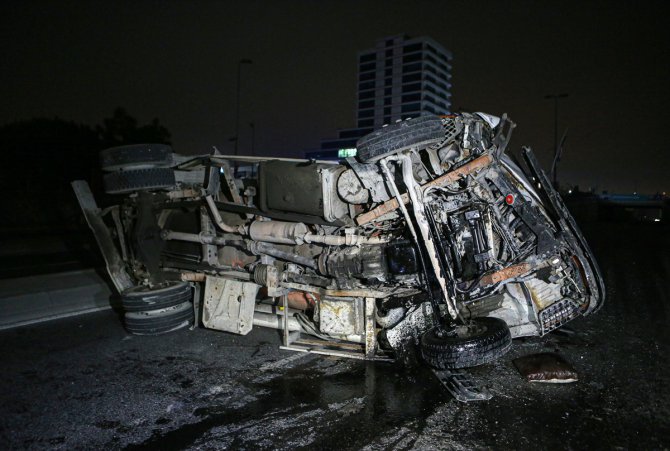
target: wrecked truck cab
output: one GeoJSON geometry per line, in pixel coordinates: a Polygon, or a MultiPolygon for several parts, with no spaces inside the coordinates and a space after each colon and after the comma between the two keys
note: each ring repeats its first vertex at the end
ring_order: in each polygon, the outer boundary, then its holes
{"type": "Polygon", "coordinates": [[[464,113],[442,117],[424,116],[391,124],[358,140],[357,155],[341,162],[220,155],[176,155],[168,146],[148,144],[111,148],[100,153],[106,192],[118,196],[118,204],[99,210],[85,181],[72,182],[84,214],[97,239],[125,311],[125,328],[133,334],[161,334],[193,324],[243,336],[257,326],[282,330],[282,349],[364,359],[392,359],[403,346],[419,346],[424,361],[437,369],[465,368],[490,362],[506,354],[514,337],[544,335],[577,317],[595,312],[603,303],[605,291],[598,267],[579,229],[528,147],[523,149],[524,169],[505,152],[515,125],[506,117],[464,113]]]}

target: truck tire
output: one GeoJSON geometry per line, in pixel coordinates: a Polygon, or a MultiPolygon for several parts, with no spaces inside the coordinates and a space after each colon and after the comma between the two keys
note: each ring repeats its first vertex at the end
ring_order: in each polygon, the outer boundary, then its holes
{"type": "Polygon", "coordinates": [[[125,327],[128,332],[135,335],[159,335],[178,330],[189,326],[193,323],[194,317],[193,307],[191,302],[184,302],[173,306],[161,309],[132,312],[126,312],[124,318],[125,327]]]}
{"type": "Polygon", "coordinates": [[[125,194],[143,190],[149,190],[170,189],[175,186],[175,177],[173,169],[169,168],[153,168],[149,169],[143,169],[124,171],[111,172],[104,175],[103,180],[106,194],[125,194]]]}
{"type": "Polygon", "coordinates": [[[173,165],[173,150],[169,145],[161,144],[135,144],[131,145],[121,146],[106,149],[101,151],[99,155],[101,167],[103,171],[111,172],[121,170],[143,169],[157,167],[167,167],[173,165]]]}
{"type": "Polygon", "coordinates": [[[171,307],[186,302],[192,301],[192,290],[190,286],[187,282],[177,281],[168,281],[163,286],[152,289],[146,286],[138,286],[127,289],[121,295],[121,300],[123,308],[126,312],[134,312],[161,309],[171,307]]]}
{"type": "Polygon", "coordinates": [[[423,148],[439,142],[444,139],[445,132],[441,120],[438,116],[430,115],[410,119],[386,126],[359,139],[356,145],[358,159],[364,163],[371,163],[389,155],[398,153],[411,148],[423,148]]]}
{"type": "Polygon", "coordinates": [[[437,334],[437,329],[434,327],[425,332],[421,339],[421,353],[424,360],[431,366],[438,369],[455,369],[472,367],[492,362],[507,353],[511,346],[511,337],[509,329],[504,321],[498,318],[485,317],[472,319],[468,326],[457,326],[452,332],[446,333],[441,337],[437,334]]]}

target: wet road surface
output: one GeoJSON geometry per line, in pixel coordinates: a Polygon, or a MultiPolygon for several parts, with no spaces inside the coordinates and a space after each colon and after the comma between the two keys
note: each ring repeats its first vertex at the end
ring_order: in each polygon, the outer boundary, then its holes
{"type": "Polygon", "coordinates": [[[585,230],[605,274],[609,298],[604,308],[593,317],[575,320],[569,326],[574,333],[553,333],[544,338],[516,339],[511,353],[496,363],[471,370],[474,378],[488,386],[494,397],[491,401],[467,404],[456,403],[427,369],[298,354],[277,350],[280,340],[277,331],[258,329],[243,338],[201,328],[160,337],[127,336],[113,312],[108,311],[0,333],[0,356],[3,366],[0,381],[0,449],[96,449],[270,449],[274,448],[359,449],[461,449],[484,448],[542,449],[660,449],[670,447],[670,333],[667,328],[670,286],[670,230],[661,227],[599,224],[585,230]],[[580,382],[566,385],[532,385],[523,380],[511,362],[514,357],[545,351],[558,352],[579,371],[580,382]]]}

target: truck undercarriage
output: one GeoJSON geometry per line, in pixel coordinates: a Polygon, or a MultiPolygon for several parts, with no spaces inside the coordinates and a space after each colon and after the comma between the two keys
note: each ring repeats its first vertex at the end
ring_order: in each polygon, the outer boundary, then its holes
{"type": "Polygon", "coordinates": [[[598,267],[576,224],[529,149],[522,149],[523,168],[506,151],[514,125],[507,117],[463,113],[445,117],[423,116],[389,125],[358,140],[357,155],[340,162],[225,156],[216,153],[191,157],[178,155],[165,145],[136,145],[107,149],[100,154],[107,193],[119,195],[119,203],[100,211],[85,181],[72,182],[80,204],[100,246],[110,274],[124,305],[126,330],[138,334],[159,334],[194,324],[243,336],[257,326],[281,329],[286,349],[368,359],[390,359],[406,345],[419,345],[423,361],[438,369],[473,367],[504,356],[514,337],[546,334],[578,316],[592,314],[603,304],[605,293],[598,267]]]}

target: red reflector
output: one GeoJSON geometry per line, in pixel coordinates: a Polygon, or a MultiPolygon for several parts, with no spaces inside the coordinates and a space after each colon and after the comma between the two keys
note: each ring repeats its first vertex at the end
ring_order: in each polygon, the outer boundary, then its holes
{"type": "Polygon", "coordinates": [[[508,194],[505,198],[505,201],[508,205],[512,205],[514,203],[515,199],[513,195],[512,194],[508,194]]]}

